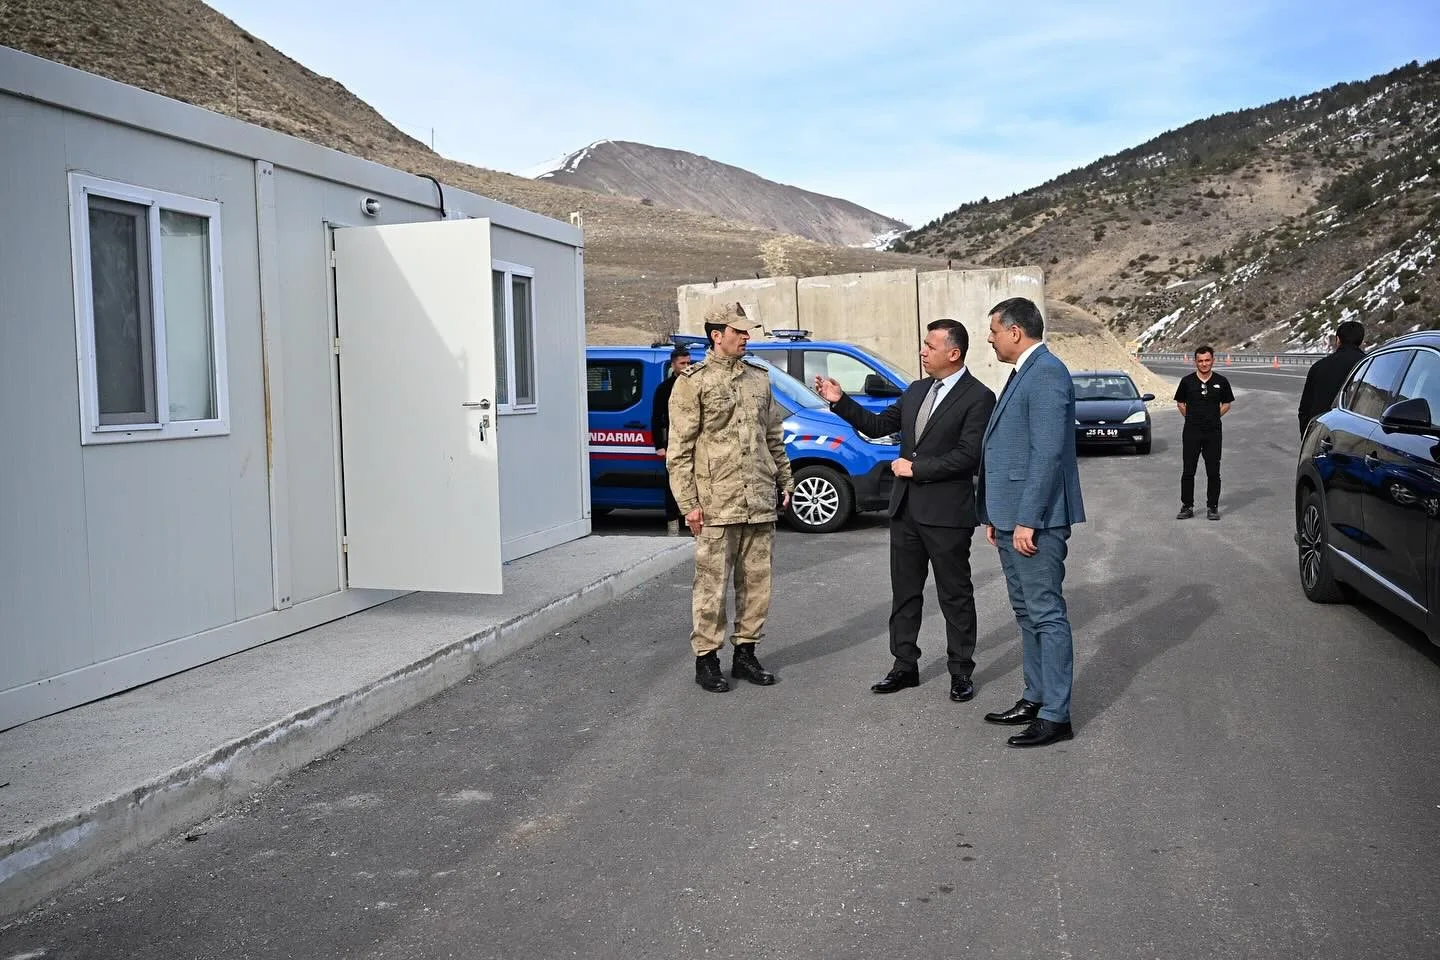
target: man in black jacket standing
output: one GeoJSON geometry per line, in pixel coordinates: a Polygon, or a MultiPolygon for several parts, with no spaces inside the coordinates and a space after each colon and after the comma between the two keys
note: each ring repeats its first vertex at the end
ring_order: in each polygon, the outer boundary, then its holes
{"type": "MultiPolygon", "coordinates": [[[[658,456],[664,461],[667,452],[669,432],[669,402],[678,375],[692,364],[692,359],[687,347],[678,344],[673,350],[668,365],[667,376],[656,390],[652,403],[652,441],[658,456]]],[[[679,536],[681,514],[670,488],[667,475],[664,493],[667,536],[679,536]]]]}
{"type": "Polygon", "coordinates": [[[1340,388],[1353,369],[1366,354],[1362,348],[1365,332],[1363,324],[1352,320],[1339,324],[1334,336],[1332,353],[1311,365],[1307,375],[1299,405],[1299,427],[1302,437],[1311,421],[1331,407],[1340,388]]]}
{"type": "Polygon", "coordinates": [[[1222,418],[1227,414],[1234,399],[1233,391],[1228,379],[1213,370],[1214,350],[1208,345],[1197,348],[1194,353],[1195,372],[1188,374],[1179,381],[1174,399],[1183,418],[1182,441],[1181,509],[1176,519],[1184,520],[1193,517],[1194,484],[1198,461],[1204,457],[1207,485],[1206,493],[1207,519],[1218,521],[1220,517],[1218,506],[1221,489],[1222,418]]]}
{"type": "Polygon", "coordinates": [[[977,623],[969,558],[970,545],[977,522],[974,484],[984,433],[996,401],[994,393],[964,368],[969,336],[963,325],[949,318],[929,323],[920,362],[928,376],[909,385],[898,402],[876,415],[845,395],[835,379],[816,376],[814,389],[831,404],[834,412],[872,438],[901,433],[900,457],[890,465],[894,478],[889,507],[892,608],[889,624],[892,669],[870,689],[883,695],[919,685],[919,633],[928,568],[934,568],[938,600],[945,619],[952,701],[965,702],[974,697],[973,673],[977,623]]]}

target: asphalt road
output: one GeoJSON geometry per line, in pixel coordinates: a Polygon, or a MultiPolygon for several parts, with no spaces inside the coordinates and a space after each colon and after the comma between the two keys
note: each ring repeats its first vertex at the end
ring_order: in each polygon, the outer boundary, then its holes
{"type": "MultiPolygon", "coordinates": [[[[1228,379],[1234,388],[1244,388],[1293,394],[1297,405],[1309,366],[1283,366],[1275,368],[1252,364],[1226,365],[1222,362],[1214,368],[1228,379]]],[[[1194,370],[1193,364],[1168,362],[1152,362],[1145,364],[1152,371],[1176,379],[1194,370]]]]}
{"type": "Polygon", "coordinates": [[[1034,751],[1011,750],[982,713],[1011,705],[1021,691],[1019,645],[994,553],[977,541],[975,570],[980,621],[976,700],[961,706],[947,701],[941,628],[932,601],[922,636],[924,684],[891,697],[867,693],[887,667],[886,528],[871,515],[828,537],[783,533],[776,549],[776,599],[761,657],[783,680],[714,696],[696,688],[687,643],[689,575],[681,569],[480,674],[190,832],[162,843],[0,933],[0,956],[139,958],[825,958],[1432,958],[1440,954],[1440,776],[1432,733],[1440,724],[1440,656],[1421,636],[1374,606],[1316,606],[1303,599],[1296,581],[1290,509],[1295,450],[1294,394],[1246,387],[1237,377],[1238,400],[1226,423],[1224,519],[1177,522],[1178,416],[1160,412],[1154,454],[1085,456],[1081,470],[1090,522],[1075,529],[1066,591],[1076,632],[1075,741],[1034,751]]]}

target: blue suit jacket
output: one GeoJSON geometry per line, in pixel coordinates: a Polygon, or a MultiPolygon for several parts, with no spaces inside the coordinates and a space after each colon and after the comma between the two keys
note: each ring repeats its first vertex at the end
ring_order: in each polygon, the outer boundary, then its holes
{"type": "Polygon", "coordinates": [[[1000,395],[983,438],[977,502],[980,521],[1001,530],[1013,530],[1018,524],[1037,529],[1067,527],[1085,520],[1075,449],[1075,404],[1073,386],[1068,368],[1043,345],[1039,346],[1000,395]]]}

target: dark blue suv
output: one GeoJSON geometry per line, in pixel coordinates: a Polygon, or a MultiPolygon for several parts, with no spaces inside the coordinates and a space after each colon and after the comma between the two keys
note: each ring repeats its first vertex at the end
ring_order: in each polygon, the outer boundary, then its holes
{"type": "Polygon", "coordinates": [[[1402,336],[1375,349],[1356,366],[1335,399],[1332,408],[1311,422],[1305,433],[1298,462],[1295,496],[1296,537],[1301,585],[1307,597],[1316,602],[1334,602],[1344,598],[1343,586],[1365,594],[1425,631],[1433,642],[1440,642],[1440,462],[1440,427],[1433,418],[1440,413],[1440,331],[1402,336]]]}
{"type": "MultiPolygon", "coordinates": [[[[773,396],[787,414],[784,425],[786,447],[797,485],[786,521],[802,532],[830,532],[843,526],[856,511],[884,509],[888,504],[892,479],[890,464],[898,455],[898,438],[866,438],[831,411],[823,400],[786,373],[760,358],[770,375],[773,396]]],[[[591,500],[594,513],[620,508],[664,510],[664,460],[656,455],[650,421],[654,394],[666,374],[672,346],[668,343],[647,346],[587,346],[587,377],[589,412],[591,500]]],[[[696,360],[704,355],[699,338],[676,338],[692,341],[696,360]]]]}

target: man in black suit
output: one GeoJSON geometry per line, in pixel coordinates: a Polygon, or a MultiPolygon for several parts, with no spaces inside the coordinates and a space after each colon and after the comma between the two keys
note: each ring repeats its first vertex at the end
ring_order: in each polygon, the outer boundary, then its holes
{"type": "MultiPolygon", "coordinates": [[[[677,344],[672,351],[666,377],[656,390],[652,403],[652,436],[657,455],[663,462],[667,453],[669,434],[669,401],[678,376],[692,364],[692,358],[688,348],[677,344]]],[[[667,536],[679,536],[681,513],[670,489],[667,470],[667,480],[664,491],[667,536]]]]}
{"type": "Polygon", "coordinates": [[[1336,396],[1350,373],[1365,355],[1362,346],[1365,334],[1364,325],[1358,321],[1347,321],[1338,325],[1334,337],[1334,352],[1310,366],[1299,405],[1299,427],[1302,438],[1311,420],[1331,408],[1336,396]]]}
{"type": "Polygon", "coordinates": [[[832,405],[833,411],[863,433],[873,437],[901,433],[900,457],[891,464],[894,480],[890,503],[892,609],[889,624],[892,670],[870,689],[883,695],[919,685],[919,634],[928,566],[934,569],[938,600],[945,619],[952,701],[965,702],[974,696],[973,674],[977,624],[969,557],[971,540],[977,523],[974,484],[984,433],[996,401],[994,393],[964,369],[969,337],[963,325],[949,318],[930,322],[920,356],[927,377],[910,384],[898,402],[879,414],[869,412],[845,394],[833,378],[815,377],[815,390],[832,405]]]}

